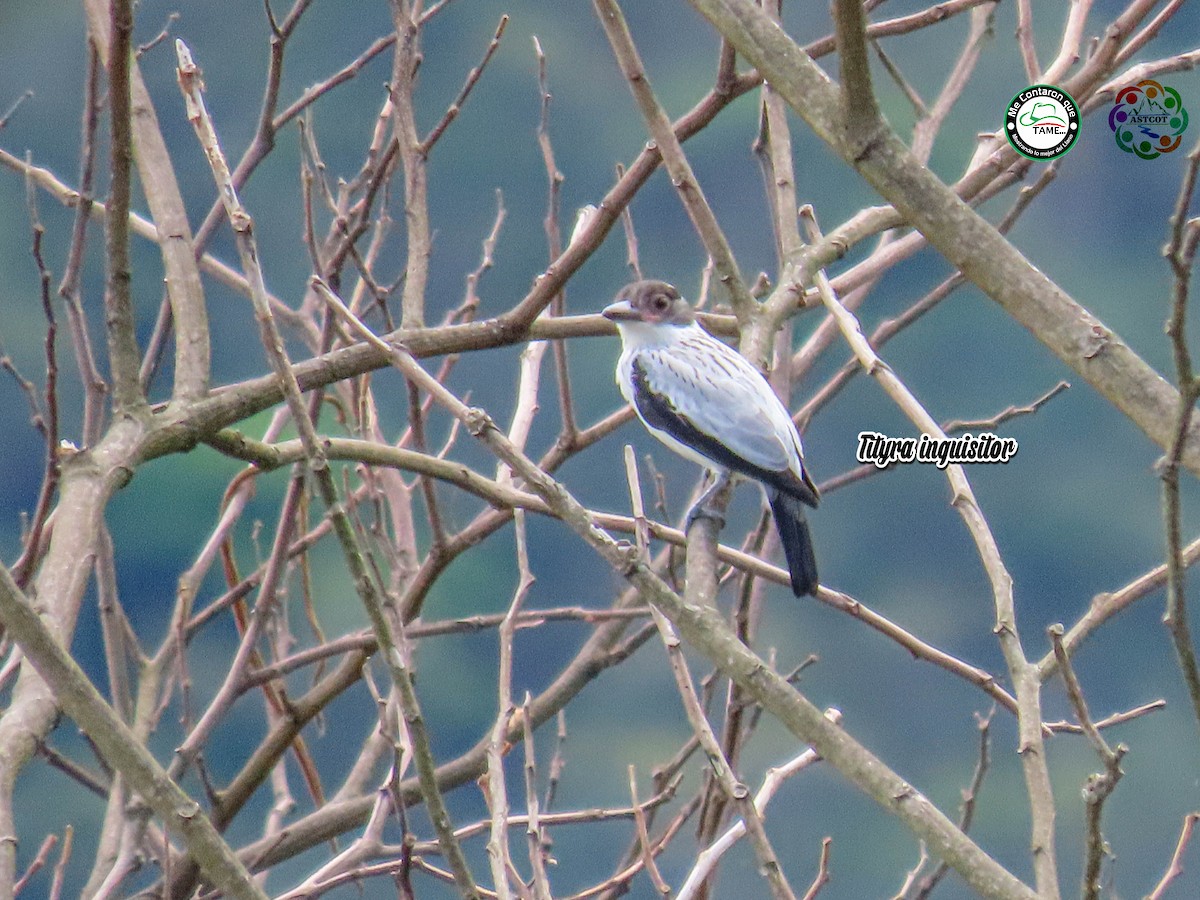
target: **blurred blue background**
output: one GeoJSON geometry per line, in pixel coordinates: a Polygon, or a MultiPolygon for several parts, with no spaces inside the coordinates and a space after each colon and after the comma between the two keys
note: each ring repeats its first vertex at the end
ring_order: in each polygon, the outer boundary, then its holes
{"type": "MultiPolygon", "coordinates": [[[[1035,659],[1047,650],[1046,626],[1079,618],[1097,592],[1116,589],[1163,559],[1158,449],[977,290],[964,287],[882,354],[937,419],[978,418],[1033,399],[1066,377],[1074,386],[1039,412],[1000,427],[1021,449],[1007,466],[971,466],[968,474],[1012,574],[1025,652],[1035,659]]],[[[481,292],[484,316],[510,308],[545,265],[545,174],[534,136],[539,110],[533,34],[546,52],[552,100],[550,130],[563,183],[564,231],[576,206],[597,202],[647,137],[589,4],[457,0],[425,30],[418,126],[431,128],[481,55],[503,12],[512,17],[501,47],[460,116],[431,154],[429,195],[435,239],[428,299],[431,322],[459,303],[502,194],[508,217],[481,292]]],[[[1100,113],[1088,118],[1058,177],[1011,234],[1031,260],[1164,374],[1173,371],[1163,330],[1171,278],[1159,254],[1185,160],[1183,151],[1148,162],[1119,152],[1100,113]]],[[[811,519],[824,579],[954,655],[1002,676],[988,585],[940,471],[909,465],[829,494],[811,519]]],[[[841,708],[847,729],[954,816],[976,759],[975,713],[989,710],[985,696],[837,613],[772,587],[757,649],[776,648],[780,670],[818,653],[801,686],[815,704],[841,708]]],[[[1162,697],[1168,708],[1112,730],[1108,738],[1129,744],[1124,778],[1104,811],[1115,897],[1144,895],[1164,872],[1184,814],[1200,807],[1200,744],[1164,627],[1161,591],[1105,627],[1080,651],[1075,665],[1097,718],[1162,697]]],[[[203,448],[146,466],[109,507],[123,602],[148,647],[163,637],[178,578],[215,522],[221,490],[240,466],[203,448]]],[[[650,775],[688,736],[662,652],[654,642],[589,688],[569,709],[567,762],[559,809],[625,805],[628,764],[637,765],[645,797],[650,775]]],[[[85,54],[82,11],[76,5],[7,0],[0,7],[0,108],[34,90],[0,135],[0,146],[75,183],[85,54]]],[[[769,814],[777,850],[795,887],[812,879],[822,836],[833,836],[831,898],[890,897],[917,859],[916,840],[828,769],[817,767],[783,788],[769,814]]],[[[183,5],[170,33],[187,41],[205,74],[208,102],[228,154],[236,160],[254,133],[269,32],[258,4],[211,0],[183,5]]],[[[756,93],[737,101],[686,149],[746,274],[776,269],[761,179],[750,149],[757,125],[756,93]]],[[[487,633],[428,640],[421,649],[422,700],[441,760],[472,746],[489,726],[495,703],[495,635],[487,633]]],[[[673,117],[687,111],[711,85],[717,41],[686,3],[627,4],[626,13],[656,91],[673,117]]],[[[270,289],[296,304],[310,271],[301,236],[298,131],[289,126],[242,196],[255,220],[270,289]]],[[[0,340],[17,368],[41,384],[43,327],[22,177],[3,169],[0,183],[0,340]]],[[[959,177],[979,132],[996,130],[1007,102],[1026,82],[1014,40],[1015,5],[1001,3],[975,78],[943,128],[930,165],[947,182],[959,177]]],[[[338,69],[391,27],[387,4],[315,1],[288,48],[283,104],[338,69]]],[[[1024,788],[1011,716],[999,711],[973,835],[1021,878],[1031,879],[1024,788]]],[[[45,831],[78,825],[69,885],[85,879],[103,803],[39,761],[20,782],[21,860],[30,862],[45,831]]],[[[529,520],[535,586],[527,604],[607,606],[620,583],[610,570],[556,522],[529,520]]],[[[859,377],[805,432],[807,457],[818,482],[852,468],[859,430],[907,436],[913,430],[873,383],[859,377]]],[[[33,509],[44,452],[14,381],[0,378],[0,551],[9,563],[19,554],[22,514],[33,509]]],[[[644,271],[695,293],[705,255],[664,173],[658,172],[632,205],[644,271]]],[[[391,70],[386,52],[316,106],[310,118],[331,178],[356,171],[391,70]]],[[[620,442],[654,455],[678,514],[695,473],[634,426],[567,463],[559,475],[580,500],[601,509],[626,513],[620,442]]],[[[515,581],[511,527],[455,562],[427,601],[425,616],[442,619],[506,609],[515,581]]],[[[140,60],[194,224],[215,199],[211,178],[182,110],[169,42],[140,60]]],[[[793,135],[800,202],[813,203],[826,230],[879,199],[796,120],[793,135]]],[[[557,828],[551,882],[565,896],[609,875],[631,839],[629,823],[557,828]]],[[[1082,737],[1049,740],[1064,888],[1078,884],[1082,834],[1081,785],[1098,764],[1082,737]]],[[[246,301],[208,281],[216,385],[267,371],[246,301]]],[[[935,97],[967,34],[963,15],[922,33],[888,39],[883,46],[928,103],[935,97]]],[[[517,636],[516,696],[545,687],[588,635],[581,625],[550,625],[517,636]]],[[[517,347],[467,355],[449,383],[503,421],[512,408],[517,347]]],[[[576,402],[585,423],[617,407],[614,337],[570,344],[576,402]]],[[[889,272],[862,308],[865,328],[897,314],[950,273],[946,263],[927,250],[889,272]]],[[[619,228],[567,286],[568,312],[595,312],[627,278],[619,228]]],[[[339,700],[310,744],[331,772],[375,721],[371,700],[361,691],[339,700]]],[[[365,624],[331,545],[315,555],[321,619],[333,635],[365,624]]],[[[229,753],[208,757],[218,783],[234,773],[262,729],[257,698],[246,699],[213,743],[229,753]]],[[[742,760],[748,783],[798,750],[783,729],[765,721],[742,760]]],[[[148,337],[160,294],[157,250],[134,240],[140,336],[148,337]]],[[[190,659],[199,690],[219,679],[236,636],[217,626],[202,633],[190,659]]],[[[720,897],[765,897],[751,853],[740,846],[723,866],[720,897]]],[[[1137,60],[1193,49],[1200,10],[1186,5],[1137,60]]],[[[39,193],[50,267],[61,276],[72,213],[39,193]]],[[[263,477],[239,539],[247,554],[255,516],[271,527],[287,475],[263,477]]],[[[75,655],[102,684],[103,660],[93,597],[76,632],[75,655]]],[[[65,332],[60,332],[64,437],[75,438],[80,401],[65,332]]],[[[376,377],[387,434],[404,425],[403,385],[385,371],[376,377]]],[[[908,135],[915,116],[900,91],[877,70],[878,90],[891,123],[908,135]]],[[[1038,51],[1044,65],[1055,53],[1065,10],[1037,5],[1038,51]]],[[[155,36],[177,4],[148,0],[138,5],[136,42],[155,36]]],[[[791,9],[788,25],[802,42],[829,33],[827,11],[791,9]]],[[[96,311],[103,293],[100,231],[90,241],[84,301],[96,311]]],[[[545,449],[558,431],[550,377],[530,448],[545,449]]],[[[678,887],[695,852],[686,834],[663,858],[663,876],[678,887]]],[[[265,790],[230,831],[235,843],[255,838],[270,800],[265,790]]],[[[837,345],[796,390],[801,403],[849,356],[837,345]]],[[[470,785],[450,796],[456,822],[485,814],[480,793],[470,785]]],[[[1184,537],[1198,534],[1200,494],[1192,477],[1184,478],[1184,537]]],[[[404,269],[400,227],[376,275],[388,282],[404,269]]],[[[1196,848],[1170,897],[1200,895],[1196,848]]],[[[1071,717],[1058,680],[1045,687],[1046,719],[1071,717]]],[[[734,502],[731,530],[757,516],[757,498],[744,490],[734,502]]],[[[51,737],[57,749],[89,758],[68,720],[51,737]]],[[[1200,78],[1190,71],[1163,79],[1200,106],[1200,78]]],[[[153,745],[164,760],[181,737],[169,714],[153,745]]],[[[1097,34],[1124,5],[1096,2],[1087,34],[1097,34]]],[[[464,525],[477,507],[445,491],[452,524],[464,525]]],[[[487,472],[495,463],[461,439],[454,456],[487,472]]],[[[270,882],[280,891],[310,867],[321,847],[270,882]]],[[[211,249],[230,263],[237,255],[224,228],[211,249]]],[[[896,0],[875,15],[898,16],[924,7],[896,0]]],[[[1012,202],[1012,191],[984,208],[994,222],[1012,202]]],[[[819,323],[816,312],[796,321],[797,343],[819,323]]],[[[552,753],[552,728],[537,738],[543,765],[552,753]]],[[[469,846],[478,875],[486,870],[481,839],[469,846]]],[[[364,896],[394,896],[388,885],[367,883],[364,896]]],[[[938,895],[968,895],[952,877],[938,895]]],[[[388,202],[402,222],[400,188],[388,202]]],[[[442,896],[426,879],[419,896],[442,896]]],[[[698,784],[695,765],[680,795],[698,784]]]]}

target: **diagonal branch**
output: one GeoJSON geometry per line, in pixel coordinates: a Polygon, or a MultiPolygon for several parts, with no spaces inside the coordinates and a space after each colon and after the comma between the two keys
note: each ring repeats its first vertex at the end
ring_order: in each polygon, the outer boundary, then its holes
{"type": "Polygon", "coordinates": [[[213,884],[230,897],[265,900],[265,896],[196,802],[174,783],[132,731],[111,708],[35,612],[12,579],[8,569],[0,565],[0,619],[42,677],[50,684],[63,708],[96,745],[107,762],[128,779],[130,786],[187,845],[189,852],[213,884]]]}
{"type": "MultiPolygon", "coordinates": [[[[1062,643],[1067,653],[1070,657],[1088,637],[1103,624],[1136,602],[1153,594],[1167,582],[1168,572],[1166,562],[1144,573],[1115,591],[1100,593],[1093,597],[1087,611],[1065,634],[1062,643]]],[[[1180,557],[1181,565],[1185,568],[1192,566],[1200,559],[1200,539],[1196,539],[1183,548],[1180,557]]],[[[1058,661],[1051,650],[1038,663],[1039,677],[1044,681],[1057,673],[1058,661]]]]}

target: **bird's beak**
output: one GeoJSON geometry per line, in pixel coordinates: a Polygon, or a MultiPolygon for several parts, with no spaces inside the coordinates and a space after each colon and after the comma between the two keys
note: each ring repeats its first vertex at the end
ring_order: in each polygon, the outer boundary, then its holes
{"type": "Polygon", "coordinates": [[[640,316],[634,309],[628,300],[621,300],[611,304],[602,310],[602,315],[606,318],[615,322],[640,320],[640,316]]]}

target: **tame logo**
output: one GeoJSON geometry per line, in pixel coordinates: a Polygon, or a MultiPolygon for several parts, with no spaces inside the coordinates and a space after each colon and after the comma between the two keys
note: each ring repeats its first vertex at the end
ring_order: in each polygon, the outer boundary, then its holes
{"type": "Polygon", "coordinates": [[[1006,112],[1005,132],[1011,146],[1018,152],[1031,159],[1048,160],[1064,155],[1073,146],[1078,133],[1079,110],[1077,104],[1065,91],[1050,85],[1034,85],[1015,95],[1006,112]]]}

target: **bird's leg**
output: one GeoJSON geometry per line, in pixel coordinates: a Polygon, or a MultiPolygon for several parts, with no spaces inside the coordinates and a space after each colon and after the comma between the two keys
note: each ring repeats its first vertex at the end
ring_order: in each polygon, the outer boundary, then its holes
{"type": "Polygon", "coordinates": [[[684,530],[685,536],[697,518],[708,518],[717,523],[718,529],[724,526],[725,520],[723,513],[709,505],[715,496],[729,483],[732,474],[727,470],[714,471],[714,477],[712,482],[709,486],[691,506],[685,518],[684,530]]]}

